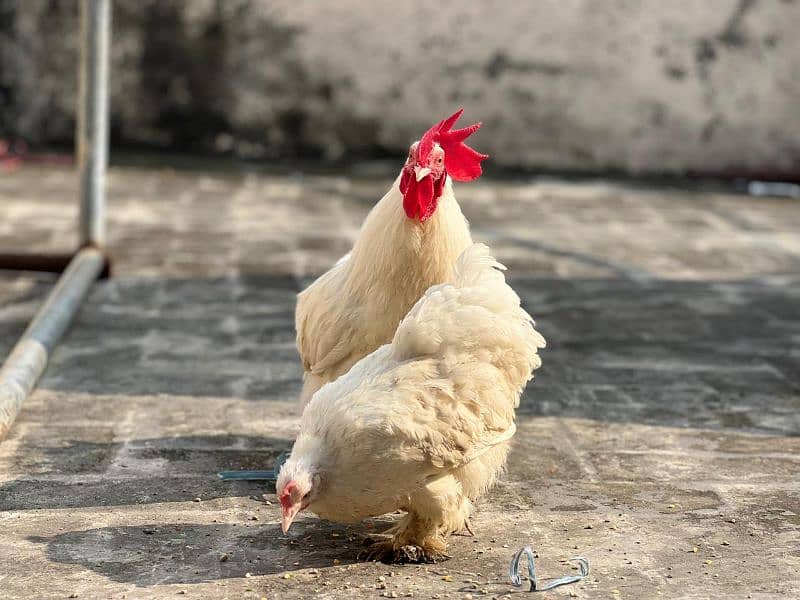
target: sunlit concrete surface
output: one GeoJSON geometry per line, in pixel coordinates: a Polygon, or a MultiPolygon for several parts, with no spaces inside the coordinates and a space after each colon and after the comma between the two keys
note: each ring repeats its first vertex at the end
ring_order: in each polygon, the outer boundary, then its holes
{"type": "MultiPolygon", "coordinates": [[[[450,562],[423,567],[356,563],[362,537],[385,526],[390,517],[350,528],[303,517],[286,537],[280,533],[278,506],[269,489],[254,483],[221,483],[214,475],[220,469],[267,468],[296,434],[300,370],[294,346],[294,293],[349,249],[365,214],[383,193],[391,178],[298,175],[290,176],[115,168],[109,176],[109,233],[116,277],[98,284],[0,450],[0,588],[3,598],[250,598],[501,597],[513,591],[504,574],[513,551],[525,543],[537,549],[542,577],[571,572],[560,560],[578,553],[592,561],[588,579],[553,593],[556,598],[788,598],[800,595],[800,205],[797,201],[595,182],[484,180],[455,188],[477,240],[491,244],[548,342],[542,369],[525,394],[508,474],[477,509],[473,525],[476,537],[453,537],[450,562]]],[[[0,175],[0,250],[64,251],[76,242],[76,179],[68,170],[28,168],[0,175]]],[[[49,290],[53,276],[0,272],[0,351],[5,356],[49,290]]]]}

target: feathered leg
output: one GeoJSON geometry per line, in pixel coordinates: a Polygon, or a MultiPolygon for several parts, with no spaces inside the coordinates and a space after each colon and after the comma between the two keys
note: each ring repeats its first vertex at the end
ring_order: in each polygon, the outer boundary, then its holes
{"type": "Polygon", "coordinates": [[[398,523],[385,533],[394,536],[389,540],[374,543],[359,556],[367,560],[380,560],[386,562],[437,562],[450,558],[446,553],[448,535],[465,527],[472,505],[462,492],[460,485],[453,476],[449,475],[431,482],[412,496],[408,514],[398,523]]]}

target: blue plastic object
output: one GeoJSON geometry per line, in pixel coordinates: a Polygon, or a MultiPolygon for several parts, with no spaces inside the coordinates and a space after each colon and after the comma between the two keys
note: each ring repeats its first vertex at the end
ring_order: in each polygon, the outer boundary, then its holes
{"type": "Polygon", "coordinates": [[[289,452],[282,452],[276,459],[274,468],[271,470],[252,470],[230,471],[222,471],[217,474],[220,479],[224,481],[268,481],[275,482],[282,466],[289,457],[289,452]]]}

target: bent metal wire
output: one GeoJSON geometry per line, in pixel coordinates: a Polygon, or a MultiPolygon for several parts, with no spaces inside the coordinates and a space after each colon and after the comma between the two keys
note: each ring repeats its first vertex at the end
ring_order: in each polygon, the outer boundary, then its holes
{"type": "Polygon", "coordinates": [[[578,563],[579,575],[569,575],[554,579],[541,584],[537,581],[535,569],[534,556],[534,552],[530,546],[523,546],[512,558],[509,568],[509,577],[513,586],[518,587],[522,587],[522,579],[520,573],[520,562],[523,555],[527,557],[528,578],[530,582],[530,591],[533,592],[550,590],[557,587],[573,583],[579,581],[588,575],[590,570],[589,562],[586,558],[579,556],[569,558],[568,561],[578,563]]]}

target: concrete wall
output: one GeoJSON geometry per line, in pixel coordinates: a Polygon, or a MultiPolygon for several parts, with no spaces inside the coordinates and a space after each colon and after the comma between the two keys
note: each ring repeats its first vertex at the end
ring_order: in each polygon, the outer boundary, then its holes
{"type": "MultiPolygon", "coordinates": [[[[501,166],[596,171],[750,173],[800,177],[800,2],[793,0],[540,0],[529,2],[429,0],[305,2],[286,0],[142,0],[115,3],[113,114],[115,140],[187,150],[224,150],[251,157],[320,157],[328,159],[404,152],[408,143],[435,120],[464,104],[468,116],[487,124],[475,143],[501,166]]],[[[39,142],[66,141],[71,137],[75,86],[76,26],[74,1],[0,0],[0,132],[39,142]]]]}

